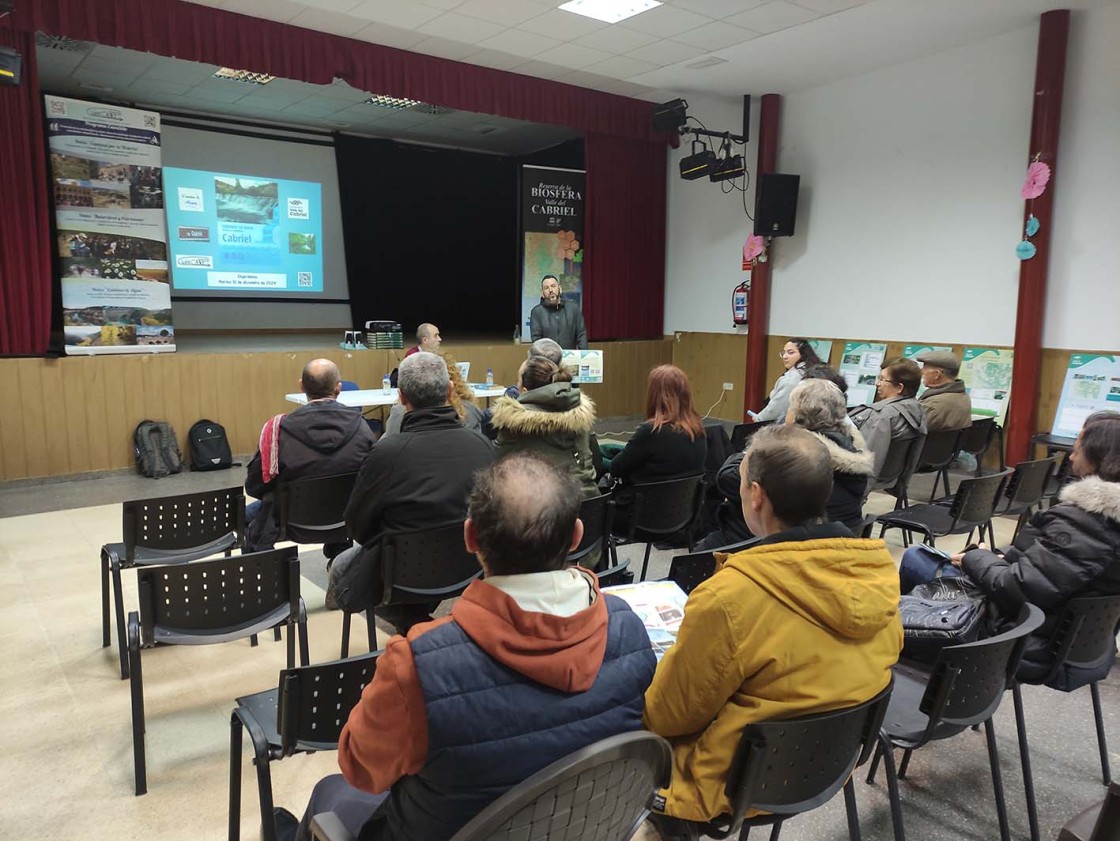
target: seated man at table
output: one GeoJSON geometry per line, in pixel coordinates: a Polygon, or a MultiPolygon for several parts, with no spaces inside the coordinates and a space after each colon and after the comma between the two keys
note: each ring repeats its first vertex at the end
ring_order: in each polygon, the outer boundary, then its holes
{"type": "MultiPolygon", "coordinates": [[[[258,451],[248,465],[245,487],[247,493],[260,501],[249,504],[246,511],[245,552],[272,549],[278,535],[278,525],[271,494],[277,481],[329,476],[357,471],[373,446],[374,438],[359,409],[345,406],[336,401],[341,389],[340,371],[332,361],[321,358],[312,360],[303,368],[299,389],[306,395],[307,403],[290,413],[275,416],[265,424],[261,432],[258,451]]],[[[288,538],[298,542],[319,543],[314,533],[295,532],[288,538]]],[[[329,555],[346,547],[327,544],[323,551],[329,555]]]]}
{"type": "Polygon", "coordinates": [[[437,352],[442,342],[442,338],[438,327],[430,323],[423,323],[417,328],[416,337],[417,345],[409,349],[405,355],[407,357],[421,351],[432,352],[437,352]]]}
{"type": "MultiPolygon", "coordinates": [[[[578,486],[559,469],[536,457],[520,454],[502,459],[478,474],[464,527],[465,544],[480,562],[486,578],[471,584],[446,617],[391,638],[359,703],[352,710],[340,737],[338,759],[342,775],[327,777],[315,787],[297,837],[306,840],[313,815],[333,810],[353,834],[365,839],[449,839],[476,814],[509,789],[565,755],[610,736],[641,729],[643,697],[653,675],[655,658],[643,623],[620,598],[601,594],[595,575],[566,565],[566,555],[580,543],[584,526],[577,518],[581,499],[578,486]]],[[[294,829],[295,817],[277,809],[277,824],[282,833],[294,829]]]]}
{"type": "MultiPolygon", "coordinates": [[[[400,399],[405,411],[400,433],[383,437],[376,443],[362,465],[345,513],[349,535],[361,545],[340,554],[330,566],[327,606],[357,611],[376,606],[380,600],[380,538],[383,532],[419,531],[463,522],[474,473],[493,462],[494,448],[478,431],[465,428],[450,401],[453,386],[445,360],[434,353],[420,352],[403,359],[400,368],[400,399]]],[[[404,624],[426,616],[426,611],[411,607],[404,624]]]]}
{"type": "Polygon", "coordinates": [[[655,802],[653,821],[663,838],[686,837],[685,821],[705,822],[730,811],[725,781],[743,729],[753,722],[827,711],[867,701],[886,686],[904,640],[898,611],[899,578],[894,564],[882,541],[856,539],[842,523],[821,523],[831,491],[833,470],[828,450],[818,437],[791,424],[763,429],[754,435],[740,468],[744,520],[761,542],[728,558],[720,570],[690,593],[676,643],[661,661],[647,695],[644,719],[647,728],[673,741],[672,783],[655,802]]]}
{"type": "Polygon", "coordinates": [[[960,359],[951,352],[939,351],[930,351],[917,355],[916,360],[922,363],[922,381],[926,388],[919,398],[928,432],[969,428],[972,422],[971,400],[962,381],[958,379],[960,359]]]}

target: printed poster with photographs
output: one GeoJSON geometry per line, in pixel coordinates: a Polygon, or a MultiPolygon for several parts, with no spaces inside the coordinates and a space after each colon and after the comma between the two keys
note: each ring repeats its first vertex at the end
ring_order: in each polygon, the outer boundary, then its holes
{"type": "MultiPolygon", "coordinates": [[[[932,352],[951,352],[953,347],[947,346],[905,345],[903,351],[903,357],[913,361],[921,367],[922,363],[918,362],[915,357],[921,354],[932,352]]],[[[920,397],[926,389],[923,381],[919,386],[916,396],[920,397]]]]}
{"type": "Polygon", "coordinates": [[[603,350],[564,350],[562,354],[561,367],[571,375],[573,383],[586,384],[603,383],[604,363],[603,350]]]}
{"type": "Polygon", "coordinates": [[[522,342],[531,342],[530,315],[533,308],[541,303],[542,280],[547,275],[555,276],[559,281],[562,299],[582,306],[582,268],[585,257],[583,243],[584,193],[585,171],[523,165],[521,173],[522,297],[520,332],[522,342]]]}
{"type": "Polygon", "coordinates": [[[45,101],[55,211],[66,353],[84,354],[174,351],[163,195],[160,137],[160,115],[156,113],[47,95],[45,101]]]}
{"type": "Polygon", "coordinates": [[[1001,427],[1005,421],[1012,380],[1013,362],[1013,349],[1003,349],[968,347],[964,352],[960,377],[964,382],[972,403],[972,414],[974,418],[994,417],[1001,427]]]}
{"type": "Polygon", "coordinates": [[[813,349],[822,363],[829,365],[833,344],[833,340],[809,339],[808,343],[813,349]]]}
{"type": "Polygon", "coordinates": [[[674,581],[645,581],[637,583],[603,588],[603,592],[616,596],[626,601],[637,616],[643,621],[651,642],[657,660],[661,660],[670,647],[675,643],[684,614],[687,595],[674,581]]]}
{"type": "Polygon", "coordinates": [[[1120,357],[1108,355],[1084,354],[1072,354],[1070,360],[1051,433],[1058,436],[1077,437],[1086,419],[1095,412],[1103,410],[1120,411],[1120,357]]]}
{"type": "Polygon", "coordinates": [[[886,351],[886,344],[876,343],[846,342],[844,346],[838,370],[848,383],[847,403],[849,407],[874,404],[876,395],[876,383],[886,351]]]}

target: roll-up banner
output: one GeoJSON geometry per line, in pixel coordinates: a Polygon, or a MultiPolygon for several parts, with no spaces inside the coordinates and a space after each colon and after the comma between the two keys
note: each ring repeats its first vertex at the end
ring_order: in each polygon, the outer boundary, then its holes
{"type": "Polygon", "coordinates": [[[54,198],[66,353],[85,354],[175,351],[168,270],[160,140],[160,117],[158,113],[47,95],[45,101],[54,198]]]}
{"type": "Polygon", "coordinates": [[[520,216],[522,238],[522,298],[520,331],[522,342],[530,342],[530,313],[541,301],[542,278],[553,274],[560,282],[562,298],[582,306],[582,268],[585,256],[583,237],[585,171],[522,165],[520,216]]]}

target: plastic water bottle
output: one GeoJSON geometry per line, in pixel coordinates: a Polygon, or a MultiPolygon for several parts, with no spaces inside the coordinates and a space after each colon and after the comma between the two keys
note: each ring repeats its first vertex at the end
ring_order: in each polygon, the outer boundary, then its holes
{"type": "Polygon", "coordinates": [[[492,368],[488,368],[486,376],[486,386],[489,388],[493,387],[494,383],[494,378],[492,368]]]}
{"type": "Polygon", "coordinates": [[[383,378],[382,385],[383,394],[387,395],[391,393],[392,390],[390,377],[387,373],[383,378]]]}

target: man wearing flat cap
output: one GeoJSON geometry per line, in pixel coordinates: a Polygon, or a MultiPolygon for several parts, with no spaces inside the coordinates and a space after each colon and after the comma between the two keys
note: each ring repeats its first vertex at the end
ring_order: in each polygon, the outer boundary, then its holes
{"type": "Polygon", "coordinates": [[[962,429],[971,426],[972,407],[963,382],[957,378],[960,368],[960,359],[951,352],[939,351],[930,351],[918,355],[915,359],[923,364],[922,379],[926,389],[919,398],[928,432],[962,429]]]}

